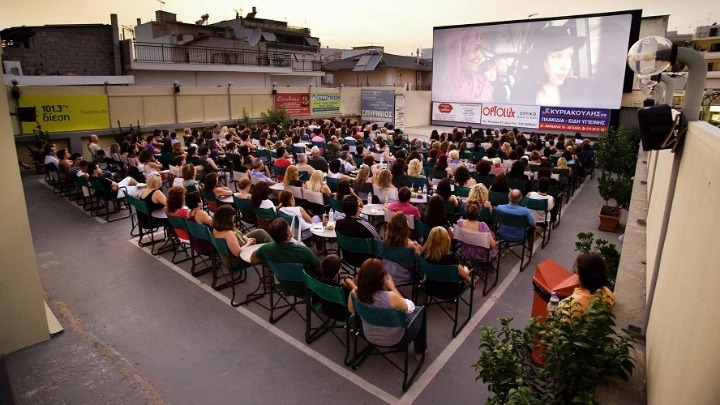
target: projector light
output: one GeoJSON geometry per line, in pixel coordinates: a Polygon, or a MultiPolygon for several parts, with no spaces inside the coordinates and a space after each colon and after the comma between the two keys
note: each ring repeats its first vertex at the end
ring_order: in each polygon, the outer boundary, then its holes
{"type": "Polygon", "coordinates": [[[629,68],[639,75],[649,76],[660,73],[669,67],[673,58],[673,46],[672,42],[665,38],[657,36],[650,36],[640,40],[633,45],[628,52],[627,58],[629,68]]]}

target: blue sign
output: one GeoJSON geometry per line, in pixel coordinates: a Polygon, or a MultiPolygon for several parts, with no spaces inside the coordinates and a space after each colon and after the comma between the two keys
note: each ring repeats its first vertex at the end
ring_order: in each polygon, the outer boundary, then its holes
{"type": "Polygon", "coordinates": [[[610,120],[610,109],[604,109],[580,108],[556,107],[547,107],[543,106],[540,110],[539,125],[539,129],[588,133],[598,133],[603,132],[608,128],[610,120]]]}
{"type": "Polygon", "coordinates": [[[395,113],[394,108],[395,95],[393,90],[361,90],[361,119],[362,121],[394,123],[394,117],[395,113]]]}

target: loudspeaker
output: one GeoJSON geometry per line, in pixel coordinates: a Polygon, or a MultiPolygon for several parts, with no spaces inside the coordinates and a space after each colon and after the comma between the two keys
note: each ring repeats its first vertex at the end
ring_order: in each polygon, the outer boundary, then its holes
{"type": "Polygon", "coordinates": [[[17,112],[18,120],[21,122],[37,122],[36,106],[30,107],[18,107],[17,112]]]}
{"type": "Polygon", "coordinates": [[[645,151],[654,150],[671,149],[675,142],[666,142],[670,134],[674,129],[674,122],[670,106],[664,104],[638,109],[638,115],[639,129],[640,129],[642,141],[642,146],[645,151]]]}

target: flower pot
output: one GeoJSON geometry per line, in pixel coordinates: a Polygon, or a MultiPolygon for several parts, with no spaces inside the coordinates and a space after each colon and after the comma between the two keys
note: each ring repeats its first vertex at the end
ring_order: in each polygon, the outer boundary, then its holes
{"type": "Polygon", "coordinates": [[[36,175],[37,174],[45,174],[46,169],[45,164],[40,163],[36,163],[35,166],[36,175]]]}
{"type": "Polygon", "coordinates": [[[621,216],[622,210],[617,207],[607,206],[603,206],[600,211],[599,216],[600,221],[599,230],[604,231],[611,232],[615,232],[619,223],[621,216]]]}

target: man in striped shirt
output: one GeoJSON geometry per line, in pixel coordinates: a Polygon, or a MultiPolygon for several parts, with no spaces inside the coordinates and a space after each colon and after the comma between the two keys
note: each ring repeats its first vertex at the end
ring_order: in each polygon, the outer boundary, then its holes
{"type": "MultiPolygon", "coordinates": [[[[359,238],[372,238],[382,240],[376,228],[366,220],[360,216],[362,208],[362,201],[355,196],[349,195],[344,198],[342,202],[342,207],[345,214],[345,218],[338,220],[336,224],[336,232],[348,237],[359,238]]],[[[368,258],[373,256],[343,251],[343,260],[357,265],[358,266],[368,258]]]]}

